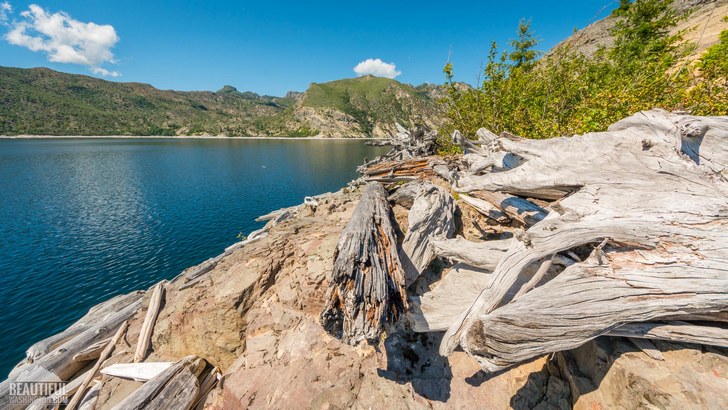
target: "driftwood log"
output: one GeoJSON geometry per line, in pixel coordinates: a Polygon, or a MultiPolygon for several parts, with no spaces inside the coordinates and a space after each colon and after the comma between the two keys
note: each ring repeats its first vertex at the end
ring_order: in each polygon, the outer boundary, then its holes
{"type": "Polygon", "coordinates": [[[102,374],[109,376],[138,381],[147,381],[155,377],[173,365],[173,362],[144,362],[142,363],[118,363],[110,365],[101,370],[102,374]]]}
{"type": "Polygon", "coordinates": [[[135,298],[133,302],[115,312],[101,318],[81,333],[66,341],[33,362],[20,367],[15,371],[4,381],[0,383],[0,409],[11,409],[22,408],[22,405],[15,405],[10,403],[10,383],[16,381],[20,376],[23,380],[44,381],[69,381],[74,375],[85,367],[88,362],[73,360],[74,356],[98,342],[113,336],[122,324],[133,316],[137,311],[141,303],[140,299],[135,298]]]}
{"type": "Polygon", "coordinates": [[[364,192],[349,221],[342,233],[336,248],[333,269],[326,297],[326,303],[321,316],[323,326],[331,333],[352,344],[365,340],[376,340],[386,324],[395,322],[404,312],[406,305],[405,283],[404,272],[398,256],[396,234],[392,221],[391,208],[387,198],[387,193],[379,183],[371,182],[364,187],[364,192]]]}
{"type": "Polygon", "coordinates": [[[26,362],[31,363],[45,355],[64,342],[82,333],[99,322],[104,320],[111,315],[116,313],[125,307],[141,299],[144,294],[143,292],[134,292],[127,294],[119,295],[101,303],[91,308],[88,313],[64,331],[36,343],[27,349],[26,354],[26,362]]]}
{"type": "Polygon", "coordinates": [[[100,369],[103,363],[110,355],[119,339],[125,334],[128,327],[128,322],[123,322],[115,334],[101,353],[99,358],[90,371],[86,373],[86,377],[84,378],[77,391],[69,402],[66,408],[69,410],[75,410],[83,398],[86,392],[86,389],[100,369]]]}
{"type": "Polygon", "coordinates": [[[205,360],[195,356],[187,356],[165,370],[145,383],[113,408],[113,410],[169,409],[189,409],[194,405],[200,390],[198,377],[203,371],[206,365],[205,360]]]}
{"type": "Polygon", "coordinates": [[[416,126],[410,131],[396,123],[397,133],[389,136],[386,140],[375,145],[385,145],[393,147],[388,153],[364,164],[358,169],[360,173],[364,173],[365,170],[375,164],[387,161],[404,160],[431,155],[435,153],[438,134],[436,130],[432,130],[424,126],[416,126]]]}
{"type": "MultiPolygon", "coordinates": [[[[601,335],[617,334],[629,337],[657,337],[684,341],[699,340],[688,332],[667,334],[639,324],[675,316],[686,322],[728,311],[728,146],[728,117],[698,117],[655,110],[633,115],[612,125],[607,132],[542,140],[527,140],[507,136],[495,137],[469,151],[470,166],[459,176],[456,190],[487,201],[512,218],[527,213],[503,206],[499,196],[525,201],[549,214],[539,211],[521,221],[526,230],[515,236],[499,259],[488,242],[469,244],[462,240],[457,246],[433,242],[440,255],[493,271],[478,295],[451,324],[441,344],[441,353],[447,355],[458,345],[478,360],[484,370],[498,370],[539,355],[573,348],[601,335]],[[556,257],[572,259],[574,263],[550,276],[538,271],[538,267],[556,257]],[[478,154],[486,166],[473,167],[478,154]],[[578,257],[591,248],[591,257],[578,257]],[[500,163],[493,158],[511,159],[500,163]]],[[[448,284],[457,293],[459,284],[448,284]]]]}
{"type": "Polygon", "coordinates": [[[444,189],[429,182],[418,180],[404,185],[391,197],[393,201],[409,209],[407,230],[402,245],[400,257],[405,270],[406,287],[414,282],[417,278],[428,266],[436,256],[431,241],[437,239],[448,239],[455,233],[455,204],[451,195],[444,189]]]}
{"type": "Polygon", "coordinates": [[[165,291],[164,282],[160,282],[154,286],[145,317],[138,339],[137,345],[134,356],[134,362],[137,363],[143,361],[149,348],[154,327],[161,308],[162,301],[165,291]]]}

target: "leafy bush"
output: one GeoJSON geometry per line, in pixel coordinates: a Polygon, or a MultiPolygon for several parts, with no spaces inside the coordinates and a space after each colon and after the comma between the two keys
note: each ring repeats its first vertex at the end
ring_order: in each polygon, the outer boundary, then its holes
{"type": "Polygon", "coordinates": [[[673,35],[669,32],[679,20],[671,9],[669,0],[638,0],[634,2],[622,1],[613,14],[617,20],[613,29],[614,47],[600,49],[590,58],[569,50],[568,45],[557,48],[553,53],[539,60],[534,48],[539,43],[530,30],[530,22],[520,21],[517,39],[511,42],[512,52],[499,52],[496,44],[492,43],[483,75],[483,81],[476,89],[460,90],[453,81],[453,66],[448,63],[444,70],[449,87],[446,102],[448,120],[442,131],[448,136],[455,128],[472,138],[478,128],[484,127],[497,133],[505,131],[531,138],[542,138],[604,130],[612,123],[635,112],[656,107],[672,110],[687,110],[704,115],[725,115],[728,111],[728,88],[726,82],[728,70],[728,34],[721,35],[721,43],[713,46],[697,64],[690,66],[684,62],[690,48],[681,44],[681,34],[673,35]]]}

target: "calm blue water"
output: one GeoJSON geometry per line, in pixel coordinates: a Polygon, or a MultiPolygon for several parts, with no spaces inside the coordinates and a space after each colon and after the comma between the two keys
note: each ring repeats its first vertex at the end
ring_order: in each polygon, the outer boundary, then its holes
{"type": "Polygon", "coordinates": [[[383,152],[383,148],[366,146],[360,141],[276,140],[67,139],[57,140],[0,140],[0,330],[0,380],[4,379],[11,367],[23,358],[25,349],[34,342],[63,330],[94,305],[114,295],[148,287],[162,279],[172,278],[186,268],[218,254],[235,241],[239,232],[247,233],[262,226],[255,218],[272,210],[301,203],[304,196],[337,190],[355,176],[355,166],[383,152]]]}

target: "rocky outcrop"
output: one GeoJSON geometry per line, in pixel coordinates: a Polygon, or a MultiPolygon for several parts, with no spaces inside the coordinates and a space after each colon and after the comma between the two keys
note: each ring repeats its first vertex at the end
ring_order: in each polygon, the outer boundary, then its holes
{"type": "Polygon", "coordinates": [[[298,106],[294,112],[294,117],[297,122],[303,124],[309,124],[311,128],[317,130],[318,135],[336,138],[355,138],[364,136],[355,118],[338,110],[330,108],[315,108],[298,106]]]}
{"type": "MultiPolygon", "coordinates": [[[[682,31],[684,41],[695,44],[696,48],[691,53],[690,60],[700,55],[710,46],[719,42],[719,35],[722,30],[728,29],[728,23],[722,20],[724,16],[728,15],[728,0],[675,0],[672,5],[677,14],[687,16],[672,29],[672,35],[682,31]]],[[[558,44],[547,54],[552,54],[557,50],[567,45],[574,51],[588,56],[593,55],[600,47],[609,47],[614,43],[610,33],[614,27],[616,19],[614,16],[609,16],[591,24],[575,33],[558,44]]]]}

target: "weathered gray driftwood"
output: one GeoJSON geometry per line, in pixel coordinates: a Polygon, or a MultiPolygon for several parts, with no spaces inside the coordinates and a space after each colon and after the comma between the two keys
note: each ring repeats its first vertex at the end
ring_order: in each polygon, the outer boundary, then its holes
{"type": "Polygon", "coordinates": [[[472,242],[458,236],[457,238],[445,240],[432,240],[432,244],[436,254],[439,256],[465,263],[472,266],[493,271],[514,242],[513,239],[496,240],[481,242],[472,242]]]}
{"type": "Polygon", "coordinates": [[[681,321],[667,321],[663,322],[654,322],[632,323],[621,326],[609,331],[608,335],[628,337],[632,339],[649,339],[662,340],[700,344],[724,347],[728,347],[728,329],[724,326],[714,326],[698,325],[681,321]]]}
{"type": "Polygon", "coordinates": [[[392,146],[392,149],[386,154],[360,167],[359,170],[362,174],[365,169],[372,165],[383,161],[400,160],[426,156],[434,154],[436,147],[436,142],[438,134],[436,130],[431,130],[425,126],[416,126],[410,131],[396,123],[397,133],[389,136],[384,145],[392,146]]]}
{"type": "Polygon", "coordinates": [[[119,311],[112,314],[54,349],[31,364],[26,365],[21,371],[14,374],[0,384],[0,409],[13,409],[21,407],[9,403],[9,393],[10,383],[17,379],[20,374],[28,380],[46,381],[50,371],[53,377],[63,381],[67,381],[85,366],[87,362],[74,361],[72,357],[97,342],[108,338],[114,334],[122,323],[129,319],[139,308],[140,300],[137,300],[119,311]]]}
{"type": "Polygon", "coordinates": [[[31,363],[43,356],[62,343],[76,336],[110,315],[139,300],[145,294],[142,292],[134,292],[127,294],[118,295],[91,308],[88,313],[64,331],[36,343],[27,349],[26,354],[27,358],[27,362],[31,363]]]}
{"type": "MultiPolygon", "coordinates": [[[[458,345],[478,359],[485,370],[496,370],[541,354],[572,348],[619,327],[669,316],[716,315],[728,309],[728,218],[726,171],[728,167],[728,117],[696,117],[651,111],[637,114],[611,126],[608,132],[590,134],[580,137],[534,141],[500,137],[495,140],[488,152],[508,152],[522,159],[517,167],[499,172],[461,175],[456,189],[463,192],[499,192],[558,201],[549,207],[550,214],[532,225],[514,241],[495,267],[488,283],[469,308],[454,321],[443,339],[441,353],[448,354],[458,345]],[[537,287],[527,288],[514,300],[524,269],[559,252],[566,252],[578,259],[574,250],[578,247],[593,247],[607,238],[610,244],[592,258],[574,264],[549,281],[537,287]]],[[[458,249],[457,255],[469,254],[468,249],[458,249]]]]}
{"type": "Polygon", "coordinates": [[[157,318],[159,314],[161,305],[165,290],[163,281],[154,286],[145,317],[139,336],[134,356],[134,362],[137,363],[143,361],[149,348],[154,327],[157,318]]]}
{"type": "Polygon", "coordinates": [[[74,361],[81,362],[93,360],[98,358],[101,354],[101,353],[107,345],[110,339],[110,338],[95,343],[85,348],[73,356],[72,360],[74,361]]]}
{"type": "Polygon", "coordinates": [[[173,365],[173,362],[145,362],[141,363],[116,363],[101,369],[101,373],[105,375],[138,381],[147,381],[155,377],[173,365]]]}
{"type": "Polygon", "coordinates": [[[99,395],[104,382],[96,380],[94,384],[86,393],[81,401],[78,405],[78,410],[95,410],[99,399],[99,395]]]}
{"type": "Polygon", "coordinates": [[[504,213],[510,218],[517,221],[523,226],[529,227],[545,218],[548,213],[545,209],[525,199],[515,196],[498,192],[483,191],[472,191],[470,194],[477,198],[489,203],[504,213]]]}
{"type": "Polygon", "coordinates": [[[193,404],[192,408],[198,410],[202,410],[207,396],[217,384],[221,382],[222,378],[222,374],[220,372],[218,368],[212,368],[210,371],[200,377],[200,385],[198,394],[193,404]]]}
{"type": "Polygon", "coordinates": [[[49,396],[45,397],[40,397],[38,398],[25,409],[27,410],[47,410],[49,406],[49,403],[60,403],[60,402],[76,392],[91,370],[88,370],[72,380],[65,385],[65,389],[62,391],[57,391],[49,396]]]}
{"type": "Polygon", "coordinates": [[[206,361],[196,356],[188,356],[180,360],[158,375],[145,383],[112,409],[115,410],[126,410],[157,409],[161,408],[170,409],[190,409],[199,393],[199,384],[198,377],[206,366],[206,361]]]}
{"type": "Polygon", "coordinates": [[[421,332],[445,331],[463,311],[467,309],[478,296],[489,279],[492,272],[460,263],[455,265],[439,283],[435,289],[419,297],[413,297],[410,306],[407,317],[414,331],[421,332]]]}
{"type": "Polygon", "coordinates": [[[102,352],[96,363],[86,375],[76,392],[69,402],[66,408],[68,410],[75,410],[76,408],[84,397],[86,389],[92,380],[96,375],[100,369],[102,364],[110,355],[119,339],[125,334],[128,327],[128,322],[124,321],[121,325],[102,352]]]}
{"type": "Polygon", "coordinates": [[[509,217],[498,208],[489,202],[479,198],[469,196],[465,194],[460,194],[460,200],[476,210],[481,214],[499,223],[504,224],[509,223],[509,217]]]}
{"type": "Polygon", "coordinates": [[[410,208],[408,215],[408,225],[400,253],[400,259],[405,270],[405,278],[406,286],[414,282],[419,275],[423,272],[436,256],[431,243],[435,239],[446,239],[451,237],[455,230],[455,204],[451,195],[444,189],[426,181],[415,181],[404,185],[392,198],[394,201],[410,208]]]}
{"type": "Polygon", "coordinates": [[[404,313],[406,302],[404,272],[397,253],[396,235],[392,222],[391,210],[385,189],[377,183],[367,183],[362,196],[340,238],[336,248],[334,265],[326,298],[326,303],[321,316],[323,326],[331,333],[352,344],[365,340],[376,340],[386,324],[394,322],[404,313]]]}

